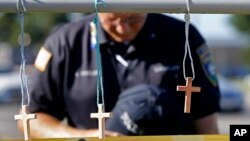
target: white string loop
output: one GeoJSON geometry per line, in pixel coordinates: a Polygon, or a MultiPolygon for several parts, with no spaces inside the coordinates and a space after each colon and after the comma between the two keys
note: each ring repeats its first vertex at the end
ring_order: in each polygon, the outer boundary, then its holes
{"type": "Polygon", "coordinates": [[[187,80],[186,73],[186,69],[185,65],[187,54],[188,54],[190,59],[192,72],[192,80],[196,79],[195,78],[195,72],[193,62],[192,56],[189,43],[189,28],[191,16],[190,15],[190,7],[189,0],[186,0],[187,11],[184,16],[185,22],[186,22],[185,27],[185,35],[186,39],[185,44],[185,51],[183,61],[183,75],[185,79],[186,80],[187,80]]]}

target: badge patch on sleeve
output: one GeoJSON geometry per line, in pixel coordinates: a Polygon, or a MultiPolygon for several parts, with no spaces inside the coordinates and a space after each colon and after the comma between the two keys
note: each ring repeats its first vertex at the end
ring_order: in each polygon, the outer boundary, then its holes
{"type": "Polygon", "coordinates": [[[201,63],[203,69],[205,74],[210,81],[214,86],[217,86],[217,79],[215,65],[214,67],[212,54],[211,52],[206,44],[203,44],[203,45],[199,47],[196,51],[199,56],[201,63]]]}
{"type": "Polygon", "coordinates": [[[34,66],[36,67],[39,71],[44,72],[48,64],[51,57],[52,57],[52,53],[47,50],[46,48],[42,47],[41,48],[36,58],[34,66]]]}

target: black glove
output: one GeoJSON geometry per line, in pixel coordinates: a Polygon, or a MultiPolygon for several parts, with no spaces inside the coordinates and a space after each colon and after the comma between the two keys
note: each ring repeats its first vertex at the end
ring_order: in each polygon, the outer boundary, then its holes
{"type": "Polygon", "coordinates": [[[157,101],[161,94],[166,93],[166,90],[155,87],[157,86],[149,85],[139,85],[128,89],[121,93],[119,97],[115,107],[112,111],[112,117],[107,119],[106,125],[106,129],[108,130],[115,131],[119,132],[125,135],[141,135],[147,133],[147,129],[152,129],[150,128],[162,115],[162,106],[157,104],[157,101]]]}

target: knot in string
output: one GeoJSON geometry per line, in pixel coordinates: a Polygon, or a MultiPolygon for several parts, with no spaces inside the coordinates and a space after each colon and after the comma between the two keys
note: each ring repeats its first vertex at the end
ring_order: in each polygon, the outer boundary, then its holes
{"type": "Polygon", "coordinates": [[[17,0],[16,4],[17,2],[17,4],[16,8],[18,12],[19,13],[23,11],[26,12],[26,8],[24,4],[24,1],[26,0],[17,0]],[[21,11],[20,6],[21,4],[22,9],[21,11]]]}
{"type": "Polygon", "coordinates": [[[184,18],[186,22],[190,22],[191,17],[189,13],[186,13],[184,17],[184,18]]]}
{"type": "Polygon", "coordinates": [[[95,0],[95,12],[96,14],[99,13],[98,10],[98,5],[105,6],[105,2],[101,0],[95,0]]]}
{"type": "Polygon", "coordinates": [[[184,18],[186,22],[190,22],[191,17],[190,16],[190,7],[189,0],[186,0],[186,6],[187,12],[185,14],[184,18]]]}

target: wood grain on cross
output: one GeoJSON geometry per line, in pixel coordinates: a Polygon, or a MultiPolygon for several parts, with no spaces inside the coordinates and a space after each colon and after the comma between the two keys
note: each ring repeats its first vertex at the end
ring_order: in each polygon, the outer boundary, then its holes
{"type": "Polygon", "coordinates": [[[104,108],[103,104],[98,104],[98,113],[91,113],[91,118],[98,118],[98,123],[99,135],[99,139],[103,139],[104,138],[105,122],[105,118],[111,117],[111,113],[104,113],[104,108]]]}
{"type": "Polygon", "coordinates": [[[192,79],[191,77],[187,77],[186,84],[186,86],[177,86],[177,91],[185,91],[185,102],[184,113],[190,113],[191,100],[191,96],[192,92],[200,92],[201,90],[201,88],[199,87],[193,87],[192,84],[192,79]]]}
{"type": "Polygon", "coordinates": [[[31,119],[35,119],[36,117],[36,115],[34,114],[29,114],[28,110],[28,106],[26,105],[22,105],[21,114],[22,115],[15,115],[15,120],[22,120],[23,127],[24,131],[24,135],[25,141],[29,141],[30,140],[30,136],[29,121],[31,119]]]}

